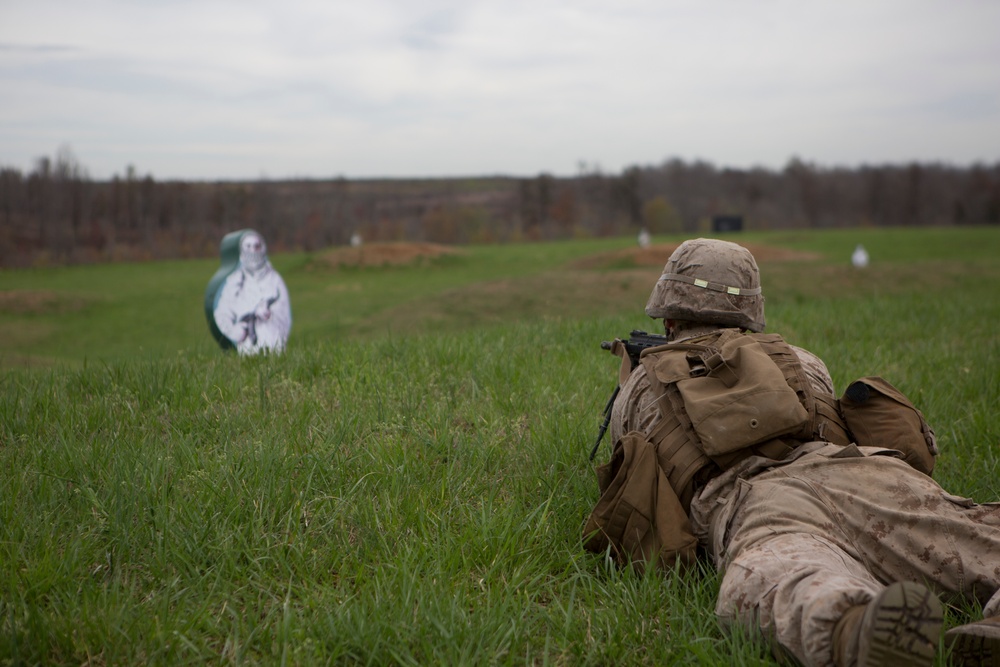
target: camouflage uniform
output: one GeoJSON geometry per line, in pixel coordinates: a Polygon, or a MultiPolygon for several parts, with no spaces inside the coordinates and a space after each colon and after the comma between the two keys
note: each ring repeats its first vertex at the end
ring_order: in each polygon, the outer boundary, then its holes
{"type": "MultiPolygon", "coordinates": [[[[986,617],[1000,613],[1000,504],[980,504],[948,494],[929,477],[906,464],[894,450],[808,442],[780,461],[752,456],[714,478],[695,492],[689,511],[693,532],[723,575],[715,612],[724,623],[737,623],[760,630],[805,665],[834,665],[833,628],[849,608],[868,602],[891,581],[916,581],[925,583],[941,595],[972,599],[983,605],[986,617]]],[[[645,373],[641,367],[630,375],[613,406],[610,428],[613,443],[630,430],[650,432],[660,416],[645,373]]],[[[814,390],[833,396],[833,386],[825,364],[810,352],[794,347],[814,390]]]]}
{"type": "MultiPolygon", "coordinates": [[[[927,475],[906,464],[897,450],[805,441],[778,460],[752,455],[698,483],[686,512],[693,538],[708,552],[723,577],[715,610],[723,623],[739,623],[752,630],[758,628],[776,644],[777,654],[789,654],[805,665],[852,664],[860,660],[909,664],[907,656],[932,661],[940,626],[926,640],[924,648],[903,645],[903,629],[885,628],[883,614],[895,612],[885,593],[908,594],[914,591],[982,604],[985,617],[999,617],[952,630],[954,654],[977,664],[1000,664],[1000,503],[980,504],[947,493],[927,475]]],[[[764,331],[764,301],[756,262],[747,250],[727,241],[700,239],[685,242],[671,256],[647,303],[646,314],[674,325],[688,337],[700,336],[727,326],[758,332],[764,331]]],[[[634,430],[650,439],[661,418],[661,405],[642,365],[626,378],[611,411],[610,432],[613,443],[634,430]]],[[[815,395],[836,396],[824,361],[804,349],[793,347],[815,395]]],[[[929,627],[940,620],[940,606],[934,598],[936,609],[915,620],[929,627]]]]}

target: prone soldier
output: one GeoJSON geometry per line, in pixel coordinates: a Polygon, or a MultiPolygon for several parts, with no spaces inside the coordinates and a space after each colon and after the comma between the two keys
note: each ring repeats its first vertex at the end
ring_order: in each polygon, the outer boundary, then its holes
{"type": "Polygon", "coordinates": [[[600,497],[584,528],[584,547],[641,570],[649,563],[661,568],[684,567],[705,554],[722,574],[715,612],[724,625],[739,624],[764,635],[778,657],[790,657],[805,665],[932,665],[942,636],[943,614],[940,597],[982,604],[984,619],[951,629],[943,636],[953,659],[964,665],[1000,665],[1000,503],[979,504],[947,493],[931,478],[937,447],[932,428],[908,399],[881,377],[862,378],[836,400],[830,375],[822,359],[774,334],[765,334],[764,302],[757,263],[746,248],[721,240],[697,239],[682,243],[669,259],[646,304],[647,315],[664,321],[665,343],[642,350],[634,371],[622,344],[616,350],[623,356],[620,387],[610,406],[611,461],[597,469],[600,497]]]}

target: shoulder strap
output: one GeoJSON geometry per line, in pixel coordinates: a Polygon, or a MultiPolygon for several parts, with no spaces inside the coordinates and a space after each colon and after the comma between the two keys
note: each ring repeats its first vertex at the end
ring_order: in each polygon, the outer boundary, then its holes
{"type": "Polygon", "coordinates": [[[779,334],[750,334],[757,340],[782,371],[787,383],[792,387],[809,416],[809,421],[795,437],[798,441],[820,440],[843,446],[848,445],[851,441],[844,419],[840,411],[836,397],[832,394],[817,393],[798,356],[789,344],[779,334]]]}

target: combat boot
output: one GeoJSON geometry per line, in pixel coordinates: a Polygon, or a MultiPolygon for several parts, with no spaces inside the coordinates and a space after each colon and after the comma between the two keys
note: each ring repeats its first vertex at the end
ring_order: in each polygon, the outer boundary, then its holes
{"type": "Polygon", "coordinates": [[[916,667],[933,665],[937,650],[943,619],[943,609],[937,597],[927,587],[911,582],[897,582],[886,587],[866,605],[849,609],[836,627],[834,633],[834,656],[840,665],[864,667],[916,667]]]}
{"type": "Polygon", "coordinates": [[[962,666],[1000,667],[1000,616],[994,616],[980,621],[967,624],[953,628],[945,633],[945,643],[950,649],[951,664],[962,666]]]}

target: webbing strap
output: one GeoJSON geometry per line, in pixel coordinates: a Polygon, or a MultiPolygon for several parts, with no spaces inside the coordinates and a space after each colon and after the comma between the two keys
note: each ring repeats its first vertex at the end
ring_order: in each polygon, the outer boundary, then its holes
{"type": "Polygon", "coordinates": [[[664,470],[672,487],[685,508],[689,505],[693,492],[690,485],[695,474],[711,462],[710,458],[703,452],[681,431],[682,427],[677,419],[664,418],[660,420],[647,436],[647,439],[658,447],[664,447],[657,452],[659,461],[668,461],[671,466],[669,470],[664,470]]]}
{"type": "Polygon", "coordinates": [[[674,281],[686,283],[701,288],[737,296],[752,296],[761,294],[763,288],[744,288],[725,285],[674,273],[666,273],[660,276],[660,281],[674,281]]]}

